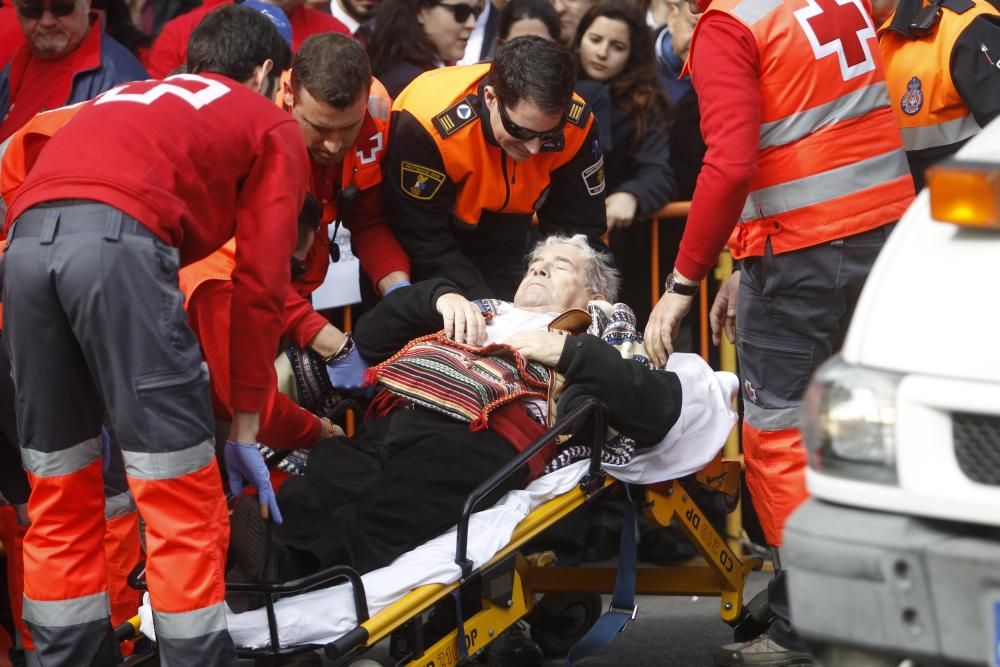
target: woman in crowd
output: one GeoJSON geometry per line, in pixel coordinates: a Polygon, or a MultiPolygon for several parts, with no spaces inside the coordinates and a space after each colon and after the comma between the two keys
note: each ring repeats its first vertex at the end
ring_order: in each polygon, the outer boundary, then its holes
{"type": "Polygon", "coordinates": [[[611,246],[624,273],[623,301],[635,307],[640,324],[646,320],[651,303],[647,278],[636,274],[635,268],[649,266],[649,225],[632,226],[634,221],[647,218],[658,211],[670,201],[674,191],[674,182],[669,159],[669,144],[666,120],[668,103],[657,77],[652,35],[646,24],[643,12],[628,0],[604,0],[589,9],[580,22],[573,47],[577,56],[579,78],[600,84],[609,91],[612,103],[611,144],[604,146],[607,193],[606,205],[611,246]]]}
{"type": "Polygon", "coordinates": [[[410,82],[423,72],[453,63],[462,57],[478,16],[482,10],[481,0],[395,0],[381,3],[375,22],[375,28],[369,46],[369,52],[375,76],[383,83],[391,97],[395,98],[410,82]]]}
{"type": "Polygon", "coordinates": [[[548,0],[509,0],[500,13],[497,37],[498,46],[515,37],[526,35],[535,35],[558,43],[560,35],[560,20],[556,11],[548,0]]]}

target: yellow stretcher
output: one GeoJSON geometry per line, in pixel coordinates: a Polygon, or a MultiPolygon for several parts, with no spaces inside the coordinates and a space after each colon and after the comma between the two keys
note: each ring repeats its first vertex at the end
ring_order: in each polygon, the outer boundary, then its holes
{"type": "MultiPolygon", "coordinates": [[[[526,554],[521,550],[534,538],[576,510],[620,483],[600,470],[600,448],[595,446],[588,473],[574,489],[541,505],[519,523],[509,543],[477,570],[466,558],[469,516],[494,487],[524,464],[547,443],[591,419],[596,433],[605,433],[604,411],[592,400],[564,418],[510,464],[480,486],[466,501],[458,529],[456,560],[464,574],[457,583],[422,585],[369,618],[361,578],[351,568],[335,567],[296,581],[277,584],[244,584],[227,586],[229,591],[265,593],[271,641],[270,647],[238,650],[241,657],[257,659],[257,664],[278,665],[287,657],[322,649],[326,657],[346,666],[383,640],[389,639],[393,664],[414,667],[451,667],[480,652],[522,618],[558,614],[572,605],[570,600],[611,593],[615,583],[616,567],[558,567],[551,552],[526,554]],[[273,596],[305,591],[345,579],[353,583],[357,627],[326,645],[283,646],[279,643],[273,596]]],[[[743,586],[751,571],[761,568],[761,559],[737,554],[713,526],[690,493],[699,485],[719,494],[728,512],[735,511],[740,489],[740,462],[718,456],[698,473],[660,489],[644,488],[644,497],[635,501],[659,526],[670,526],[675,520],[702,557],[698,562],[678,566],[637,568],[635,593],[642,595],[720,596],[720,618],[734,627],[752,622],[743,604],[743,586]]],[[[560,637],[536,637],[548,652],[564,652],[594,623],[601,610],[576,603],[574,620],[561,625],[560,637]]],[[[133,639],[138,631],[138,618],[117,628],[119,639],[133,639]]],[[[135,587],[144,588],[140,575],[134,578],[135,587]]]]}

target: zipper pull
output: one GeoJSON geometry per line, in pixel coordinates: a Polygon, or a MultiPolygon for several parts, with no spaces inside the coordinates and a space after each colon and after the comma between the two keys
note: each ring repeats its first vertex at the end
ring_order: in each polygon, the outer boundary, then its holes
{"type": "Polygon", "coordinates": [[[986,61],[992,66],[996,67],[1000,67],[1000,65],[992,60],[989,55],[989,50],[985,43],[981,43],[980,47],[986,61]]]}

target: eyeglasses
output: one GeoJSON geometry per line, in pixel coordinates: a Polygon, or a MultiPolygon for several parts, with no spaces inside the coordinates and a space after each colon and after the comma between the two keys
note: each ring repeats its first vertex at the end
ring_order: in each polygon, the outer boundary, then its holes
{"type": "Polygon", "coordinates": [[[482,13],[482,6],[475,6],[463,3],[453,4],[447,4],[440,2],[436,2],[430,5],[445,8],[451,12],[456,22],[460,24],[466,23],[470,17],[477,18],[482,13]]]}
{"type": "Polygon", "coordinates": [[[75,2],[61,2],[63,3],[40,4],[30,4],[14,3],[14,7],[19,14],[25,18],[31,20],[36,20],[41,18],[47,9],[54,17],[66,17],[73,13],[76,8],[75,2]]]}
{"type": "Polygon", "coordinates": [[[514,122],[510,117],[499,97],[496,97],[497,104],[502,124],[506,132],[516,139],[522,141],[528,141],[538,138],[543,144],[556,138],[560,135],[567,119],[565,111],[558,125],[554,128],[544,131],[538,131],[523,127],[514,122]]]}

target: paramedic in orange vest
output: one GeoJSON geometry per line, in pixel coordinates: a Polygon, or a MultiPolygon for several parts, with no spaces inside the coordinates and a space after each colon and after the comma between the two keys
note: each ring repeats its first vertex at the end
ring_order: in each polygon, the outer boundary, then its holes
{"type": "Polygon", "coordinates": [[[524,37],[502,47],[491,64],[441,68],[423,74],[411,83],[393,103],[388,154],[384,168],[390,222],[411,259],[415,280],[437,277],[449,278],[471,299],[493,297],[510,300],[523,274],[525,256],[530,243],[532,215],[537,212],[542,234],[581,233],[596,241],[605,232],[604,169],[595,120],[586,104],[572,93],[576,69],[569,51],[540,37],[524,37]]]}
{"type": "Polygon", "coordinates": [[[953,154],[1000,113],[1000,11],[987,0],[944,0],[935,6],[937,11],[922,10],[921,0],[873,0],[873,14],[878,30],[879,42],[884,61],[891,102],[900,126],[913,178],[918,190],[923,188],[926,168],[953,154]]]}
{"type": "MultiPolygon", "coordinates": [[[[336,33],[325,33],[308,38],[294,58],[292,70],[282,78],[281,106],[292,114],[304,136],[311,160],[311,180],[308,189],[322,207],[321,223],[304,258],[294,261],[292,286],[285,298],[283,338],[303,349],[310,349],[327,362],[327,372],[334,387],[349,390],[362,386],[365,366],[348,336],[315,311],[307,297],[324,281],[330,261],[329,227],[343,223],[351,233],[362,268],[381,296],[409,283],[409,261],[387,224],[381,194],[381,160],[385,153],[385,119],[390,103],[382,85],[372,77],[368,57],[354,40],[336,33]]],[[[234,239],[210,256],[180,271],[180,287],[185,294],[189,318],[209,366],[215,416],[228,422],[232,413],[229,391],[229,303],[233,289],[231,278],[237,252],[234,239]]],[[[259,442],[281,450],[308,447],[331,434],[331,424],[302,408],[271,384],[261,414],[259,442]]]]}
{"type": "MultiPolygon", "coordinates": [[[[888,93],[870,8],[860,0],[701,0],[693,11],[704,11],[693,37],[688,64],[702,111],[701,127],[708,149],[697,183],[678,257],[645,331],[646,349],[655,364],[662,365],[701,280],[715,264],[726,243],[742,268],[722,287],[713,309],[713,329],[718,340],[720,326],[732,336],[734,319],[745,409],[743,435],[747,483],[768,544],[780,547],[784,520],[806,496],[804,477],[806,454],[798,427],[800,402],[812,372],[841,346],[859,292],[889,232],[913,198],[913,185],[888,93]]],[[[799,648],[789,623],[783,573],[771,584],[771,606],[778,618],[768,634],[749,644],[724,647],[715,658],[722,665],[808,665],[806,654],[784,649],[799,648]]]]}

